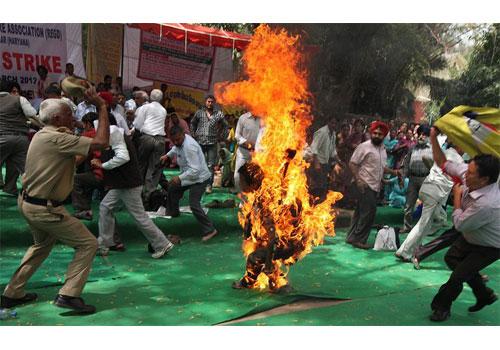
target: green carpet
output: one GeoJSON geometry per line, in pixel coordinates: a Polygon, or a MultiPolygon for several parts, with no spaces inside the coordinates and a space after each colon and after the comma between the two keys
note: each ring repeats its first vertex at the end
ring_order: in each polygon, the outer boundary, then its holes
{"type": "MultiPolygon", "coordinates": [[[[159,260],[152,259],[146,250],[146,241],[126,212],[122,211],[117,214],[118,228],[127,247],[127,252],[111,252],[107,258],[96,257],[83,296],[86,302],[95,305],[98,310],[97,314],[81,317],[69,317],[65,309],[55,308],[51,303],[62,283],[67,265],[72,258],[73,249],[58,244],[49,257],[28,283],[27,290],[37,292],[40,296],[38,302],[18,308],[18,318],[0,322],[3,325],[212,325],[282,305],[311,296],[352,300],[338,305],[277,316],[241,323],[247,325],[267,324],[272,325],[428,325],[429,304],[439,285],[446,281],[450,273],[443,261],[444,250],[423,262],[421,271],[414,270],[412,265],[398,262],[393,253],[357,250],[344,243],[345,230],[338,230],[336,238],[327,238],[324,245],[315,248],[311,254],[291,268],[289,279],[295,291],[286,297],[252,290],[233,290],[229,285],[243,274],[245,262],[241,252],[241,230],[236,219],[237,213],[235,209],[210,209],[209,214],[221,234],[207,243],[202,243],[198,224],[190,213],[174,219],[156,218],[155,222],[165,233],[181,235],[182,241],[166,258],[159,260]]],[[[17,210],[15,198],[0,192],[0,289],[4,287],[17,267],[31,239],[27,226],[17,210]]],[[[453,308],[448,325],[500,325],[500,303],[494,304],[475,314],[468,314],[466,307],[474,302],[470,289],[466,286],[453,308]]],[[[375,222],[399,226],[402,221],[402,209],[379,208],[375,222]]],[[[499,264],[494,264],[483,271],[491,277],[489,285],[498,292],[499,264]]],[[[214,194],[204,196],[203,203],[216,199],[236,198],[225,190],[217,189],[214,194]]],[[[98,202],[93,202],[94,220],[86,224],[92,232],[97,233],[98,202]]],[[[375,236],[374,230],[368,243],[373,243],[375,236]]],[[[181,204],[187,205],[186,195],[181,204]]],[[[176,171],[167,171],[169,177],[176,171]]]]}

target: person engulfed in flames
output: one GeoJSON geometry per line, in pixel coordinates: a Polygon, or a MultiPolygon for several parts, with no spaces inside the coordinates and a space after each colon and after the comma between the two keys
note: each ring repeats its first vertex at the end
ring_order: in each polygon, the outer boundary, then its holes
{"type": "Polygon", "coordinates": [[[237,170],[242,178],[246,193],[238,218],[246,236],[242,246],[247,266],[245,275],[241,280],[233,284],[234,288],[269,289],[274,292],[289,289],[287,277],[288,267],[311,253],[314,247],[323,243],[325,236],[334,237],[334,203],[342,198],[342,194],[334,191],[329,191],[323,201],[316,201],[311,198],[307,184],[306,170],[309,166],[302,156],[306,145],[306,131],[310,127],[313,118],[309,102],[313,99],[308,90],[307,72],[303,69],[304,55],[299,51],[298,36],[291,36],[283,29],[273,28],[261,24],[255,31],[251,42],[245,51],[243,58],[246,80],[214,84],[214,92],[219,102],[226,105],[243,106],[253,114],[261,116],[262,127],[256,142],[251,164],[237,170]]]}
{"type": "MultiPolygon", "coordinates": [[[[252,203],[253,215],[246,215],[243,231],[244,239],[243,245],[252,245],[252,252],[247,256],[246,269],[245,275],[240,280],[233,282],[232,287],[236,289],[249,288],[258,288],[262,272],[267,278],[270,291],[275,292],[287,292],[291,290],[285,275],[279,267],[283,265],[290,266],[296,261],[293,256],[303,251],[307,245],[305,236],[293,233],[284,240],[279,238],[276,232],[276,227],[271,214],[264,204],[261,196],[255,196],[252,203]],[[258,236],[252,235],[253,217],[258,219],[263,229],[258,236]]],[[[243,165],[238,171],[240,175],[240,185],[243,193],[255,192],[260,188],[264,175],[261,168],[256,163],[250,162],[243,165]]],[[[294,205],[282,205],[281,210],[284,215],[290,217],[292,226],[299,230],[302,207],[301,200],[297,199],[294,205]]],[[[296,152],[290,151],[287,156],[293,158],[296,152]]]]}

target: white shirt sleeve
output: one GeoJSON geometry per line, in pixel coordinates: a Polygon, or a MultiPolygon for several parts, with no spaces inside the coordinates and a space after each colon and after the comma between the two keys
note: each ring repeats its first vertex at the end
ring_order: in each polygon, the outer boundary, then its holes
{"type": "Polygon", "coordinates": [[[313,155],[317,155],[320,151],[321,146],[326,142],[328,142],[326,135],[319,130],[314,134],[313,139],[310,148],[313,155]]]}
{"type": "Polygon", "coordinates": [[[333,141],[332,146],[332,151],[331,158],[337,158],[336,141],[336,136],[334,132],[332,143],[333,141]]]}
{"type": "Polygon", "coordinates": [[[25,97],[21,96],[19,96],[20,98],[20,102],[23,112],[26,117],[32,117],[36,116],[36,111],[35,109],[25,97]]]}
{"type": "Polygon", "coordinates": [[[113,158],[106,162],[102,164],[102,168],[106,170],[110,170],[118,167],[128,162],[130,159],[129,153],[124,139],[123,132],[117,128],[111,128],[110,133],[110,145],[114,152],[113,158]]]}
{"type": "Polygon", "coordinates": [[[120,113],[116,112],[112,112],[116,120],[117,124],[118,127],[124,130],[126,135],[130,135],[130,131],[125,119],[120,113]]]}
{"type": "Polygon", "coordinates": [[[243,115],[238,121],[235,132],[235,138],[237,142],[238,145],[241,145],[248,141],[247,140],[247,139],[242,136],[241,133],[242,126],[241,126],[244,121],[244,119],[243,117],[242,119],[243,115]]]}
{"type": "Polygon", "coordinates": [[[145,112],[145,107],[147,107],[147,104],[146,106],[142,106],[137,109],[136,112],[136,116],[133,123],[135,129],[141,131],[142,128],[144,124],[145,120],[146,113],[145,112]]]}
{"type": "Polygon", "coordinates": [[[443,170],[449,175],[457,177],[462,178],[464,174],[467,170],[468,169],[468,165],[464,163],[458,163],[448,160],[446,160],[445,164],[444,162],[443,170]]]}
{"type": "Polygon", "coordinates": [[[173,156],[176,155],[177,155],[177,148],[175,145],[168,153],[167,151],[167,155],[171,160],[173,156]]]}
{"type": "Polygon", "coordinates": [[[204,160],[199,160],[197,150],[192,147],[188,147],[184,153],[187,166],[185,170],[178,176],[181,181],[181,185],[187,180],[191,182],[195,182],[198,178],[202,168],[202,161],[204,162],[204,160]]]}

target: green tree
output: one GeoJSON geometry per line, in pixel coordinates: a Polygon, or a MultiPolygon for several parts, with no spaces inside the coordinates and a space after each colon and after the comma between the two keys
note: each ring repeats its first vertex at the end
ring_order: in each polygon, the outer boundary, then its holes
{"type": "Polygon", "coordinates": [[[431,95],[433,99],[446,101],[441,109],[442,114],[446,113],[454,107],[458,105],[487,106],[500,107],[500,24],[497,23],[487,27],[483,33],[478,39],[470,56],[466,70],[455,79],[445,80],[434,78],[428,78],[428,82],[431,87],[431,95]]]}
{"type": "Polygon", "coordinates": [[[315,107],[318,114],[327,118],[347,112],[373,115],[377,113],[386,118],[412,114],[413,96],[407,87],[411,84],[418,84],[432,71],[443,68],[445,64],[442,54],[445,48],[432,36],[436,33],[441,33],[447,26],[433,27],[435,33],[431,32],[429,25],[423,24],[309,24],[299,25],[293,24],[286,27],[306,38],[304,44],[318,46],[319,50],[312,60],[310,67],[310,87],[315,100],[315,107]]]}

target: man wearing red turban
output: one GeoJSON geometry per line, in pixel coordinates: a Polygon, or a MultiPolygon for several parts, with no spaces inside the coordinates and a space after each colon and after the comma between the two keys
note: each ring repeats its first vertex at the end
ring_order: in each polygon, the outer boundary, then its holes
{"type": "Polygon", "coordinates": [[[383,137],[384,137],[388,134],[389,130],[389,126],[385,123],[381,121],[375,121],[371,123],[370,128],[370,133],[372,133],[377,129],[381,129],[379,130],[383,133],[383,137]]]}
{"type": "Polygon", "coordinates": [[[385,148],[382,143],[389,130],[388,125],[379,121],[375,121],[370,126],[370,131],[371,139],[360,144],[355,150],[350,160],[349,166],[356,184],[356,189],[357,203],[352,222],[346,238],[346,242],[357,248],[365,249],[369,249],[367,242],[373,222],[375,218],[376,210],[377,195],[381,188],[381,181],[384,173],[389,173],[395,176],[400,176],[399,171],[391,169],[386,166],[387,156],[385,148]]]}

